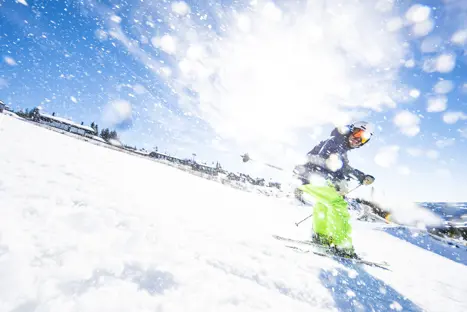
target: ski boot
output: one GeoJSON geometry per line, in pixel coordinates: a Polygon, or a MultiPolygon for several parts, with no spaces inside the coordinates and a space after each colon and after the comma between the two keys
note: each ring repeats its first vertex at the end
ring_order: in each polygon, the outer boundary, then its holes
{"type": "Polygon", "coordinates": [[[342,257],[350,259],[357,259],[357,260],[361,259],[355,251],[355,250],[353,247],[353,246],[350,248],[340,248],[336,246],[331,247],[332,252],[339,256],[342,257]]]}
{"type": "Polygon", "coordinates": [[[326,247],[331,247],[335,245],[332,242],[332,237],[329,237],[315,233],[313,233],[312,236],[312,242],[317,244],[322,245],[326,247]]]}
{"type": "Polygon", "coordinates": [[[360,258],[356,253],[353,247],[349,248],[343,248],[336,246],[333,242],[332,237],[329,237],[314,233],[312,235],[312,242],[323,246],[329,248],[329,251],[338,256],[351,259],[360,259],[360,258]]]}

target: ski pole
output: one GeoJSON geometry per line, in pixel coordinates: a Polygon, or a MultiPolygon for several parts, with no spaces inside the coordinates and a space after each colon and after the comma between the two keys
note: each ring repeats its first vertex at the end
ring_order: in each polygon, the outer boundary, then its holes
{"type": "Polygon", "coordinates": [[[265,165],[280,171],[283,171],[284,169],[274,165],[266,163],[262,163],[265,165]]]}
{"type": "MultiPolygon", "coordinates": [[[[301,223],[310,218],[313,214],[313,213],[311,214],[302,220],[298,222],[297,222],[294,224],[298,227],[301,223]]],[[[358,185],[344,194],[344,197],[361,186],[363,185],[361,184],[358,185]]]]}
{"type": "Polygon", "coordinates": [[[360,187],[361,186],[363,185],[361,184],[358,185],[344,194],[344,197],[348,195],[350,193],[354,191],[360,187]]]}
{"type": "Polygon", "coordinates": [[[311,214],[305,218],[304,219],[300,221],[295,223],[296,226],[298,227],[301,223],[310,218],[313,214],[311,214]]]}
{"type": "Polygon", "coordinates": [[[284,171],[284,169],[275,165],[271,164],[258,160],[252,159],[247,153],[243,155],[240,155],[245,163],[249,161],[254,161],[261,164],[265,165],[280,171],[284,171]]]}

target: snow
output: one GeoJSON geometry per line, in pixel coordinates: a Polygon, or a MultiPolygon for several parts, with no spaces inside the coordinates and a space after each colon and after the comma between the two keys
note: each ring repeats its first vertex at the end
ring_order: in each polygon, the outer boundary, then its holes
{"type": "Polygon", "coordinates": [[[417,89],[412,89],[409,91],[409,95],[413,98],[418,98],[420,95],[421,94],[419,90],[417,89]]]}
{"type": "Polygon", "coordinates": [[[394,32],[400,30],[403,26],[403,20],[399,17],[394,17],[388,21],[386,25],[386,29],[391,32],[394,32]]]}
{"type": "Polygon", "coordinates": [[[454,54],[448,53],[447,53],[439,55],[436,59],[436,61],[435,66],[437,71],[441,73],[447,73],[451,72],[454,68],[456,63],[456,57],[454,54]]]}
{"type": "Polygon", "coordinates": [[[467,40],[467,29],[463,29],[454,33],[451,38],[452,43],[459,45],[461,45],[461,46],[465,44],[467,40]]]}
{"type": "Polygon", "coordinates": [[[415,36],[420,37],[428,35],[434,28],[435,24],[433,20],[429,19],[419,23],[414,24],[412,28],[412,31],[415,36]]]}
{"type": "Polygon", "coordinates": [[[405,68],[406,67],[409,68],[413,68],[415,65],[415,61],[412,59],[408,60],[404,63],[405,68]]]}
{"type": "Polygon", "coordinates": [[[108,141],[111,145],[120,147],[124,145],[119,141],[115,139],[109,139],[108,141]]]}
{"type": "Polygon", "coordinates": [[[104,109],[102,119],[103,117],[104,122],[113,126],[127,123],[131,122],[132,116],[132,107],[131,103],[125,100],[116,100],[107,104],[104,109]]]}
{"type": "Polygon", "coordinates": [[[108,33],[105,31],[101,29],[97,29],[94,33],[97,39],[101,41],[104,41],[108,39],[108,33]]]}
{"type": "Polygon", "coordinates": [[[441,112],[446,110],[447,108],[447,97],[445,96],[435,96],[437,97],[432,97],[428,98],[427,111],[430,112],[441,112]]]}
{"type": "Polygon", "coordinates": [[[375,163],[382,167],[388,168],[396,164],[400,147],[395,145],[390,145],[392,146],[386,146],[380,149],[376,155],[374,159],[375,163]]]}
{"type": "MultiPolygon", "coordinates": [[[[387,10],[394,5],[389,1],[378,1],[377,8],[372,0],[359,5],[346,1],[334,1],[325,5],[320,1],[267,1],[228,1],[229,5],[211,4],[207,10],[186,0],[191,12],[183,17],[175,7],[179,5],[178,1],[157,5],[149,1],[141,1],[133,7],[137,13],[157,11],[151,24],[158,20],[156,29],[134,25],[141,33],[151,36],[152,50],[132,43],[138,37],[124,27],[112,25],[115,42],[157,75],[153,84],[164,83],[176,97],[177,107],[184,116],[194,116],[216,135],[245,149],[263,156],[276,163],[277,147],[286,148],[303,133],[308,133],[316,126],[326,126],[345,123],[358,117],[360,111],[379,111],[396,107],[397,75],[401,60],[406,58],[408,52],[400,35],[395,29],[401,26],[401,20],[390,22],[387,30],[384,25],[396,16],[387,10]],[[193,47],[202,52],[193,56],[193,47]]],[[[149,121],[159,122],[160,114],[142,113],[149,121]]],[[[182,126],[191,127],[190,121],[182,126]]]]}
{"type": "Polygon", "coordinates": [[[379,11],[383,12],[387,12],[392,10],[394,5],[394,0],[378,0],[375,6],[375,8],[379,11]]]}
{"type": "Polygon", "coordinates": [[[393,122],[399,129],[402,133],[408,136],[413,136],[417,135],[420,131],[419,122],[420,124],[420,118],[415,114],[409,111],[405,110],[403,110],[396,114],[396,115],[393,120],[393,122]]]}
{"type": "Polygon", "coordinates": [[[151,41],[154,46],[169,54],[173,54],[175,53],[177,49],[176,40],[170,35],[166,34],[161,37],[153,37],[151,41]]]}
{"type": "Polygon", "coordinates": [[[116,15],[112,15],[110,18],[111,21],[119,24],[120,22],[121,24],[122,19],[121,17],[116,15]]]}
{"type": "Polygon", "coordinates": [[[415,4],[410,7],[405,16],[408,21],[414,23],[421,23],[425,21],[430,17],[431,9],[427,6],[422,5],[418,4],[415,4]]]}
{"type": "Polygon", "coordinates": [[[26,0],[16,0],[16,2],[21,4],[25,6],[28,6],[28,4],[26,0]]]}
{"type": "Polygon", "coordinates": [[[451,112],[446,112],[443,116],[443,121],[448,124],[454,124],[458,122],[456,121],[463,120],[467,120],[467,116],[465,113],[457,111],[449,111],[451,112]]]}
{"type": "Polygon", "coordinates": [[[99,141],[103,143],[106,143],[106,141],[102,138],[98,136],[92,135],[91,138],[95,140],[99,141]]]}
{"type": "Polygon", "coordinates": [[[310,223],[305,221],[299,228],[293,224],[309,213],[308,208],[290,204],[290,200],[279,200],[237,190],[146,159],[94,145],[5,115],[0,127],[0,169],[0,193],[2,213],[0,222],[0,311],[249,311],[442,311],[467,311],[467,253],[433,242],[426,243],[427,237],[412,230],[395,228],[377,229],[374,224],[354,222],[355,249],[369,257],[389,261],[391,270],[360,266],[312,255],[296,253],[271,238],[271,234],[305,238],[309,237],[310,223]]]}
{"type": "MultiPolygon", "coordinates": [[[[23,119],[23,118],[19,116],[15,113],[10,111],[5,110],[4,109],[3,114],[8,115],[15,118],[22,119],[23,119]]],[[[0,118],[2,118],[1,116],[0,118]]]]}
{"type": "Polygon", "coordinates": [[[182,1],[177,1],[179,2],[173,2],[171,6],[173,12],[181,16],[187,15],[190,11],[190,8],[186,2],[182,1]]]}
{"type": "Polygon", "coordinates": [[[4,58],[5,63],[11,66],[13,66],[17,65],[17,63],[12,57],[6,56],[4,58]]]}
{"type": "Polygon", "coordinates": [[[454,83],[450,80],[442,80],[438,82],[437,82],[434,87],[434,91],[439,94],[446,94],[452,91],[454,87],[454,83]]]}
{"type": "Polygon", "coordinates": [[[141,95],[139,94],[143,94],[147,92],[146,88],[143,86],[139,84],[135,84],[133,87],[133,89],[135,93],[141,95]]]}

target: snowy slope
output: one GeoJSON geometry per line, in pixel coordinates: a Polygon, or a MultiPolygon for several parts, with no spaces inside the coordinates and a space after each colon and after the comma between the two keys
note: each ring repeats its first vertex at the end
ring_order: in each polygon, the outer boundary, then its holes
{"type": "Polygon", "coordinates": [[[307,208],[291,206],[284,201],[244,192],[209,181],[152,161],[107,149],[5,116],[0,127],[0,311],[251,311],[462,311],[467,311],[467,258],[462,250],[454,257],[444,256],[421,247],[400,235],[375,229],[368,223],[354,224],[356,249],[374,258],[384,259],[391,264],[391,270],[345,264],[314,255],[296,253],[270,237],[273,233],[301,238],[308,238],[310,222],[296,228],[294,222],[306,216],[307,208]]]}

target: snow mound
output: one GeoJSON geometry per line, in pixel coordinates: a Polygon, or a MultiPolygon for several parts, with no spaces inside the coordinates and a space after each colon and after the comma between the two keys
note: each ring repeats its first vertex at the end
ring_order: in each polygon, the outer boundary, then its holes
{"type": "Polygon", "coordinates": [[[144,158],[118,152],[39,127],[6,115],[1,125],[0,182],[1,212],[0,229],[0,311],[297,311],[467,311],[467,270],[465,264],[429,250],[423,242],[416,244],[403,235],[394,235],[369,223],[353,223],[354,243],[358,252],[367,257],[383,259],[390,263],[391,271],[336,261],[329,258],[297,253],[271,238],[272,233],[302,239],[310,236],[311,219],[297,227],[293,224],[308,214],[308,207],[292,205],[287,201],[245,192],[204,179],[144,158]]]}

